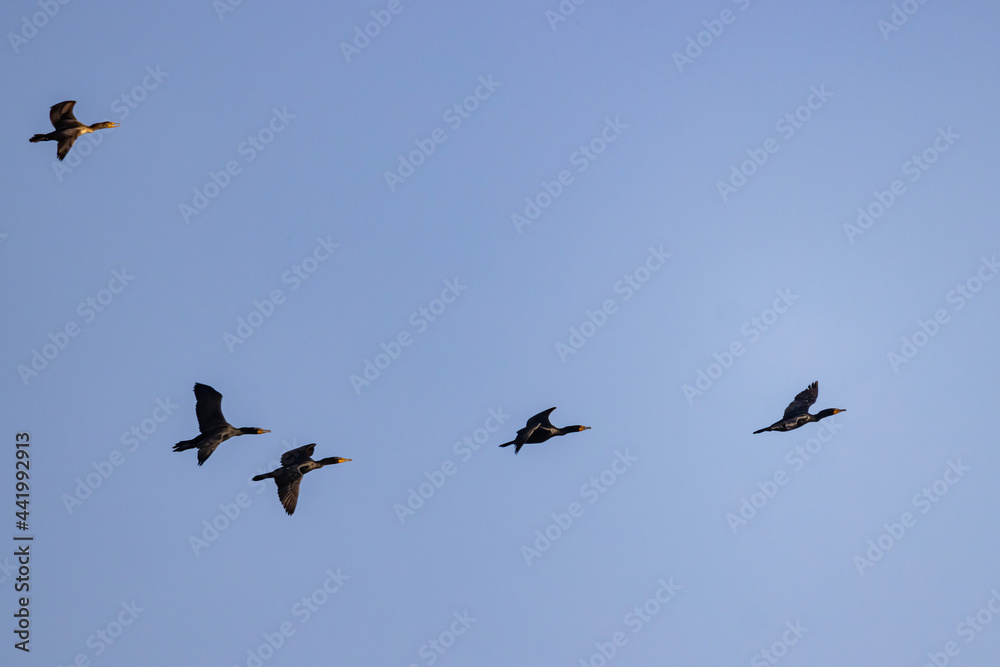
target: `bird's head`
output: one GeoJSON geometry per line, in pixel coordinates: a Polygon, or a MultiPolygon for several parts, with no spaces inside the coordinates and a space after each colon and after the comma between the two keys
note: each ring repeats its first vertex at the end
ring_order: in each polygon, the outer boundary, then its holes
{"type": "Polygon", "coordinates": [[[352,459],[340,457],[331,457],[323,459],[319,462],[323,465],[338,464],[340,463],[352,461],[352,459]]]}
{"type": "Polygon", "coordinates": [[[108,129],[121,127],[121,125],[117,123],[108,121],[106,122],[102,122],[94,125],[91,129],[108,129]]]}
{"type": "Polygon", "coordinates": [[[833,413],[834,415],[838,414],[842,412],[846,412],[846,409],[833,409],[833,413]]]}
{"type": "Polygon", "coordinates": [[[573,431],[580,431],[592,429],[588,426],[576,425],[569,428],[573,431]]]}
{"type": "Polygon", "coordinates": [[[245,434],[260,434],[269,433],[272,431],[255,427],[246,427],[239,429],[245,434]]]}

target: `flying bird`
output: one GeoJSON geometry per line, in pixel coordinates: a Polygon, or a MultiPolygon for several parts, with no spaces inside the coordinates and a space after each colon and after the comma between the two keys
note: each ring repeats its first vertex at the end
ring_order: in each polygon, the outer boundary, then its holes
{"type": "Polygon", "coordinates": [[[574,432],[586,430],[592,428],[588,426],[575,425],[557,428],[552,425],[549,419],[549,414],[557,408],[553,407],[542,412],[530,418],[527,422],[525,427],[517,431],[517,436],[515,440],[499,445],[499,447],[505,447],[514,444],[516,455],[525,443],[535,444],[544,442],[555,436],[559,436],[574,432]]]}
{"type": "Polygon", "coordinates": [[[280,462],[281,467],[271,472],[254,476],[252,481],[259,481],[271,478],[275,480],[279,499],[288,515],[292,515],[296,508],[301,480],[304,475],[313,470],[329,465],[352,461],[352,459],[337,457],[330,457],[315,461],[311,458],[317,443],[313,443],[285,452],[282,456],[280,462]]]}
{"type": "Polygon", "coordinates": [[[796,429],[810,422],[817,422],[827,417],[846,411],[845,409],[825,409],[814,415],[808,413],[808,409],[814,404],[818,396],[818,381],[809,385],[806,389],[799,393],[786,409],[782,419],[768,427],[755,431],[754,434],[770,431],[788,431],[796,429]]]}
{"type": "Polygon", "coordinates": [[[271,431],[254,427],[235,428],[226,421],[221,410],[222,395],[213,388],[207,385],[197,383],[193,386],[196,399],[196,413],[199,425],[200,435],[194,439],[178,442],[172,449],[176,452],[198,448],[198,466],[202,465],[221,443],[233,437],[248,434],[263,434],[271,431]]]}
{"type": "Polygon", "coordinates": [[[120,125],[111,121],[97,123],[89,126],[83,124],[74,116],[73,111],[76,101],[65,101],[52,106],[50,110],[50,120],[56,131],[45,134],[36,134],[28,140],[32,143],[46,141],[58,141],[57,156],[60,161],[64,159],[72,147],[76,139],[83,134],[91,133],[97,130],[120,127],[120,125]]]}

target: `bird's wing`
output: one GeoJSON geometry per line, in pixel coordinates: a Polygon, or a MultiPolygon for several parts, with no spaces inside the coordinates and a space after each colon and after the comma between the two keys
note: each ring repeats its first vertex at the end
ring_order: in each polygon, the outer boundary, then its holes
{"type": "Polygon", "coordinates": [[[54,128],[58,130],[82,125],[76,118],[73,113],[73,109],[76,101],[65,101],[52,106],[50,110],[50,120],[54,128]]]}
{"type": "Polygon", "coordinates": [[[550,413],[557,408],[553,407],[540,413],[529,419],[528,423],[529,427],[533,424],[544,429],[546,428],[550,429],[554,428],[549,419],[550,413]]]}
{"type": "Polygon", "coordinates": [[[281,457],[281,466],[284,467],[298,464],[310,459],[317,444],[313,443],[285,452],[281,457]]]}
{"type": "Polygon", "coordinates": [[[69,136],[59,141],[57,149],[57,157],[60,161],[64,159],[72,147],[77,137],[75,136],[69,136]]]}
{"type": "Polygon", "coordinates": [[[818,396],[818,382],[814,382],[797,395],[793,401],[789,404],[784,413],[783,419],[806,413],[810,407],[814,404],[818,396]]]}
{"type": "Polygon", "coordinates": [[[193,387],[196,398],[196,411],[200,432],[205,433],[228,424],[223,415],[221,408],[222,395],[210,386],[198,383],[193,387]]]}
{"type": "Polygon", "coordinates": [[[515,454],[526,443],[528,439],[539,427],[538,423],[531,424],[529,421],[529,425],[521,429],[517,432],[517,436],[515,440],[515,454]]]}
{"type": "Polygon", "coordinates": [[[302,477],[300,474],[291,479],[276,479],[278,496],[287,514],[291,516],[296,508],[300,484],[302,477]]]}
{"type": "Polygon", "coordinates": [[[198,448],[197,456],[198,458],[198,465],[201,466],[210,456],[216,449],[220,443],[216,441],[198,448]]]}

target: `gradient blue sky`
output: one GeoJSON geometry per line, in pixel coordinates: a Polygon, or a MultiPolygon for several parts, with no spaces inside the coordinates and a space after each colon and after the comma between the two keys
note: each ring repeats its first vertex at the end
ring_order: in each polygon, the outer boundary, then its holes
{"type": "Polygon", "coordinates": [[[924,665],[933,655],[954,665],[993,665],[1000,655],[996,555],[999,282],[990,267],[1000,251],[996,203],[999,8],[983,2],[908,3],[913,14],[891,33],[892,2],[586,2],[553,28],[545,14],[559,3],[399,3],[390,23],[347,63],[341,45],[391,3],[227,3],[200,2],[66,4],[27,37],[37,2],[6,3],[1,11],[3,80],[0,245],[4,342],[0,537],[13,545],[14,433],[31,432],[32,652],[13,649],[14,580],[2,555],[3,664],[254,665],[267,636],[287,632],[262,665],[600,665],[613,646],[612,665],[764,665],[833,665],[924,665]],[[230,423],[273,431],[224,443],[204,466],[170,447],[197,434],[192,384],[218,388],[230,423]],[[290,447],[314,442],[317,455],[354,458],[304,478],[297,514],[285,517],[272,486],[249,482],[290,447]],[[61,166],[52,143],[28,144],[31,134],[49,131],[47,108],[69,98],[84,123],[113,120],[123,127],[81,139],[61,166]],[[776,420],[792,397],[815,379],[821,383],[816,408],[847,408],[845,415],[789,433],[750,434],[776,420]],[[553,422],[593,428],[520,451],[498,448],[532,415],[553,405],[553,422]],[[371,384],[355,390],[354,376],[402,334],[408,343],[371,384]],[[428,140],[435,150],[391,189],[384,174],[428,140]],[[35,376],[21,373],[68,324],[75,333],[35,376]],[[279,300],[242,343],[225,341],[277,289],[279,300]],[[861,235],[851,231],[859,210],[893,200],[861,235]],[[441,484],[411,516],[398,512],[431,479],[441,484]],[[715,28],[705,48],[679,70],[675,55],[715,28]],[[66,505],[77,486],[110,471],[80,504],[66,505]],[[547,205],[534,222],[517,227],[528,198],[547,205]],[[719,194],[735,168],[753,172],[733,193],[719,194]],[[213,521],[226,528],[199,549],[191,545],[213,521]],[[761,505],[743,526],[733,523],[744,501],[761,505]],[[868,568],[862,559],[880,540],[891,547],[868,568]],[[572,355],[558,353],[574,334],[591,334],[572,355]],[[546,530],[557,538],[535,556],[527,552],[546,530]],[[459,124],[448,110],[463,102],[474,108],[459,124]]]}

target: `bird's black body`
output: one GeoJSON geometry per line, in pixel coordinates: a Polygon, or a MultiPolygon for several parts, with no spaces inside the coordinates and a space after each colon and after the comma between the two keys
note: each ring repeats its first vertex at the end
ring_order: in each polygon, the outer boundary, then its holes
{"type": "Polygon", "coordinates": [[[786,409],[782,419],[768,427],[755,431],[754,434],[770,431],[788,431],[796,429],[810,422],[815,422],[847,410],[841,409],[825,409],[814,415],[808,413],[808,409],[814,404],[818,397],[818,380],[810,385],[796,396],[786,409]]]}
{"type": "Polygon", "coordinates": [[[506,447],[510,445],[515,445],[515,454],[517,454],[523,445],[528,443],[533,444],[542,443],[553,437],[589,429],[591,427],[575,425],[559,428],[554,427],[549,420],[549,414],[557,408],[553,407],[532,417],[527,421],[526,426],[518,431],[515,440],[499,445],[501,447],[506,447]]]}
{"type": "Polygon", "coordinates": [[[58,141],[57,156],[60,161],[65,158],[77,138],[83,134],[90,133],[100,129],[104,129],[120,127],[117,123],[107,121],[88,126],[78,121],[72,112],[76,101],[65,101],[52,106],[50,110],[50,120],[56,131],[46,134],[36,134],[28,140],[33,143],[44,141],[58,141]]]}
{"type": "Polygon", "coordinates": [[[269,473],[262,474],[252,477],[253,482],[271,478],[275,480],[279,499],[288,515],[292,515],[297,505],[300,483],[304,474],[327,465],[336,464],[353,460],[339,457],[328,457],[315,462],[311,457],[317,444],[313,443],[285,452],[282,456],[280,461],[281,467],[269,473]]]}
{"type": "Polygon", "coordinates": [[[263,434],[271,431],[254,427],[236,428],[229,424],[224,417],[221,408],[222,395],[212,387],[198,383],[193,386],[196,399],[196,413],[199,424],[200,435],[193,439],[177,443],[173,448],[175,452],[198,448],[198,466],[202,465],[221,443],[233,437],[248,434],[263,434]]]}

